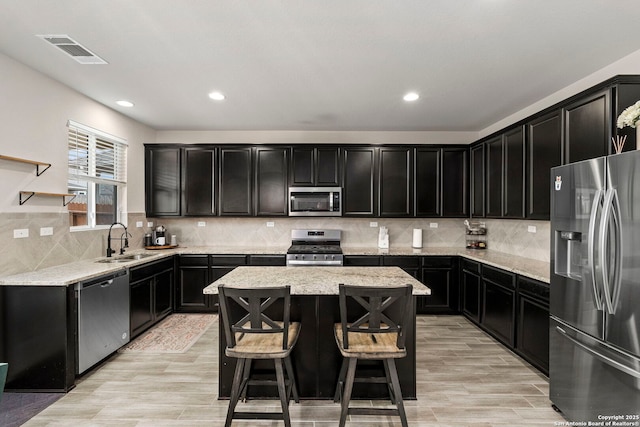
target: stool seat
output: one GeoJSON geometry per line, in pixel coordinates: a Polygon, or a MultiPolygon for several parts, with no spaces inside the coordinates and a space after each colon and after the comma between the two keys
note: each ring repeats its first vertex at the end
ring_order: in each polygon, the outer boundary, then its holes
{"type": "MultiPolygon", "coordinates": [[[[225,349],[226,356],[237,358],[264,359],[275,359],[288,357],[298,338],[300,329],[300,322],[290,322],[288,330],[288,337],[287,348],[283,349],[281,334],[254,334],[236,333],[236,343],[235,347],[225,349]]],[[[275,322],[280,324],[282,322],[275,322]]]]}
{"type": "Polygon", "coordinates": [[[334,333],[338,347],[343,357],[351,358],[366,359],[401,358],[406,357],[406,349],[397,347],[398,333],[373,333],[349,332],[348,335],[349,348],[344,348],[342,332],[342,324],[338,323],[334,327],[334,333]]]}

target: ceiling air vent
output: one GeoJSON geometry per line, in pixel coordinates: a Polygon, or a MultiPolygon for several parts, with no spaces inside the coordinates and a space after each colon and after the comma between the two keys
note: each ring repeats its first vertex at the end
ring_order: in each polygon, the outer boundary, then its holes
{"type": "Polygon", "coordinates": [[[89,50],[71,38],[67,35],[36,35],[40,38],[61,50],[78,62],[82,64],[108,64],[105,60],[99,57],[89,50]]]}

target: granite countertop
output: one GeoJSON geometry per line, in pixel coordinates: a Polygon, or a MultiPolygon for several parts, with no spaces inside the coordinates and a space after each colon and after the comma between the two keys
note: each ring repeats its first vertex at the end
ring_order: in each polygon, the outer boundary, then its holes
{"type": "MultiPolygon", "coordinates": [[[[288,247],[263,247],[215,246],[205,246],[181,247],[163,250],[146,250],[142,249],[126,251],[125,255],[146,254],[147,258],[120,263],[100,263],[105,257],[83,260],[43,269],[4,277],[0,277],[0,286],[64,286],[90,279],[117,271],[179,254],[237,254],[282,255],[286,254],[288,247]]],[[[380,249],[376,247],[342,247],[344,255],[393,255],[438,256],[460,256],[496,267],[544,282],[549,283],[549,263],[489,250],[469,250],[453,247],[431,248],[414,249],[409,247],[403,248],[380,249]]]]}
{"type": "Polygon", "coordinates": [[[429,288],[398,267],[238,267],[233,270],[204,289],[203,294],[218,294],[218,284],[233,287],[249,287],[254,288],[290,285],[291,295],[339,295],[339,284],[358,286],[372,286],[389,287],[409,284],[413,285],[413,295],[431,295],[429,288]]]}
{"type": "Polygon", "coordinates": [[[358,247],[348,248],[342,247],[344,255],[383,255],[400,256],[404,255],[427,256],[459,256],[499,268],[546,283],[550,283],[550,263],[545,261],[535,260],[506,253],[488,250],[477,250],[454,247],[430,247],[418,249],[409,247],[401,248],[380,249],[376,247],[358,247]]]}

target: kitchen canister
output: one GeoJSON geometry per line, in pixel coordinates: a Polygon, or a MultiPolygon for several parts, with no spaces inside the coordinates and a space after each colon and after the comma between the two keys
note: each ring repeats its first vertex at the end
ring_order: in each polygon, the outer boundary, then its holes
{"type": "Polygon", "coordinates": [[[415,248],[422,248],[422,229],[413,229],[412,247],[415,248]]]}

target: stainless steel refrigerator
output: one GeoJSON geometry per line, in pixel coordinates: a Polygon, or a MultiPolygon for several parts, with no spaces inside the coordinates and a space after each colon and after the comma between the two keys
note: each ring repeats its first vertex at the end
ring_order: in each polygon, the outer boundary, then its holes
{"type": "Polygon", "coordinates": [[[640,150],[556,167],[551,170],[551,195],[550,358],[550,399],[569,421],[599,422],[612,419],[640,424],[640,150]]]}

